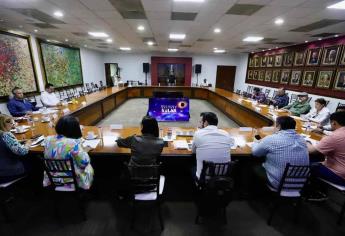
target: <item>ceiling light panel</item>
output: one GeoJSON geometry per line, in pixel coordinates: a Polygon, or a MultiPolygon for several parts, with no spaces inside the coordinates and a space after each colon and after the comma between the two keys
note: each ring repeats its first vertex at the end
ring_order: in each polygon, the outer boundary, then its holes
{"type": "Polygon", "coordinates": [[[175,40],[181,40],[185,39],[186,35],[184,34],[171,33],[169,36],[170,39],[175,40]]]}
{"type": "Polygon", "coordinates": [[[109,37],[109,35],[103,32],[88,32],[88,34],[94,37],[104,38],[109,37]]]}
{"type": "Polygon", "coordinates": [[[327,7],[329,9],[340,9],[345,10],[345,1],[341,1],[341,2],[336,3],[327,7]]]}
{"type": "Polygon", "coordinates": [[[242,40],[245,42],[257,42],[262,40],[265,38],[258,36],[249,36],[245,38],[242,40]]]}

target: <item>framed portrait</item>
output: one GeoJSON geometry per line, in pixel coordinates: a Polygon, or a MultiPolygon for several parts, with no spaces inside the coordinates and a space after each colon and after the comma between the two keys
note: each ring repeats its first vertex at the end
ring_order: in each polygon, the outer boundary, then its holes
{"type": "Polygon", "coordinates": [[[339,65],[345,65],[345,46],[343,46],[343,49],[341,54],[340,59],[339,65]]]}
{"type": "Polygon", "coordinates": [[[37,92],[39,89],[36,78],[36,74],[29,37],[10,33],[4,31],[0,31],[0,99],[6,99],[11,94],[14,87],[21,87],[24,93],[37,92]]]}
{"type": "Polygon", "coordinates": [[[333,74],[334,71],[332,70],[320,70],[318,76],[316,86],[318,88],[322,88],[329,89],[330,87],[333,74]]]}
{"type": "Polygon", "coordinates": [[[282,66],[282,62],[283,56],[281,55],[275,55],[275,59],[274,66],[277,67],[281,67],[282,66]]]}
{"type": "Polygon", "coordinates": [[[285,69],[283,70],[282,70],[280,79],[280,83],[283,84],[288,84],[290,77],[291,70],[289,69],[285,69]]]}
{"type": "Polygon", "coordinates": [[[307,53],[307,60],[306,65],[308,66],[312,66],[319,65],[322,51],[322,48],[312,48],[314,49],[309,49],[307,53]]]}
{"type": "Polygon", "coordinates": [[[278,83],[280,78],[281,71],[279,70],[273,70],[272,78],[272,82],[274,83],[278,83]]]}
{"type": "Polygon", "coordinates": [[[259,72],[259,76],[258,80],[260,81],[264,81],[265,75],[265,70],[260,70],[259,72]]]}
{"type": "Polygon", "coordinates": [[[324,50],[324,54],[322,58],[322,65],[336,65],[341,51],[341,46],[339,45],[335,45],[333,46],[325,47],[324,50]]]}
{"type": "Polygon", "coordinates": [[[274,57],[275,56],[272,55],[268,56],[267,63],[267,67],[273,67],[274,61],[274,57]]]}
{"type": "Polygon", "coordinates": [[[293,65],[296,66],[304,66],[305,62],[305,55],[306,55],[305,51],[301,51],[299,52],[295,52],[294,62],[293,65]]]}
{"type": "Polygon", "coordinates": [[[253,78],[253,71],[252,70],[248,70],[247,77],[248,80],[252,80],[253,78]]]}
{"type": "Polygon", "coordinates": [[[302,75],[302,71],[300,70],[292,70],[291,74],[291,78],[290,83],[292,85],[299,85],[301,80],[302,75]]]}
{"type": "Polygon", "coordinates": [[[258,71],[256,70],[254,70],[252,79],[254,80],[258,80],[258,71]]]}
{"type": "Polygon", "coordinates": [[[254,63],[253,58],[249,58],[248,67],[254,67],[254,63]]]}
{"type": "Polygon", "coordinates": [[[293,62],[293,57],[294,59],[293,55],[294,57],[294,52],[287,52],[289,53],[285,53],[283,57],[283,66],[292,66],[293,62]]]}
{"type": "Polygon", "coordinates": [[[267,63],[267,56],[263,56],[261,60],[261,67],[266,67],[267,63]]]}
{"type": "Polygon", "coordinates": [[[254,59],[254,67],[259,67],[260,65],[260,57],[256,56],[257,57],[254,57],[253,61],[254,59]]]}
{"type": "Polygon", "coordinates": [[[272,70],[266,70],[265,75],[265,80],[266,82],[270,82],[272,77],[272,70]]]}
{"type": "Polygon", "coordinates": [[[315,84],[314,83],[316,71],[306,70],[308,71],[304,71],[303,76],[302,82],[302,86],[311,87],[315,84]]]}
{"type": "Polygon", "coordinates": [[[336,75],[334,85],[334,89],[337,90],[345,91],[345,71],[343,68],[342,70],[338,70],[336,75]]]}

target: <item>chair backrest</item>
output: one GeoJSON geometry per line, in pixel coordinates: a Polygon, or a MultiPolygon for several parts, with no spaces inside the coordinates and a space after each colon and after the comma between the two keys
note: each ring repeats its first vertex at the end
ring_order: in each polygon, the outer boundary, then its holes
{"type": "Polygon", "coordinates": [[[205,161],[203,161],[203,167],[200,175],[199,182],[203,184],[207,182],[210,179],[214,177],[230,177],[231,174],[234,166],[236,162],[217,163],[205,161]]]}
{"type": "Polygon", "coordinates": [[[265,96],[268,97],[271,91],[270,89],[266,89],[265,92],[265,96]]]}
{"type": "Polygon", "coordinates": [[[290,103],[295,103],[293,102],[297,101],[298,97],[296,94],[291,94],[290,103]]]}
{"type": "Polygon", "coordinates": [[[277,90],[274,90],[272,98],[276,97],[277,93],[277,90]]]}
{"type": "Polygon", "coordinates": [[[304,186],[307,182],[310,176],[310,166],[308,165],[292,165],[289,163],[287,163],[282,177],[278,188],[278,192],[281,196],[283,192],[300,192],[304,187],[304,186]]]}
{"type": "Polygon", "coordinates": [[[308,103],[311,101],[312,97],[308,97],[308,101],[307,99],[308,103]]]}
{"type": "Polygon", "coordinates": [[[154,165],[141,165],[140,166],[128,165],[129,177],[130,175],[131,188],[133,192],[133,194],[145,192],[146,193],[152,192],[156,192],[158,197],[159,197],[160,173],[160,165],[154,165]]]}
{"type": "Polygon", "coordinates": [[[53,189],[56,190],[56,188],[62,187],[66,187],[73,188],[77,191],[78,191],[78,186],[77,184],[75,170],[72,158],[66,159],[54,159],[42,158],[43,162],[44,169],[51,183],[53,189]]]}
{"type": "Polygon", "coordinates": [[[339,102],[336,109],[338,109],[340,107],[344,107],[345,105],[345,103],[343,103],[339,102]]]}
{"type": "Polygon", "coordinates": [[[247,89],[247,93],[251,93],[253,88],[252,86],[248,86],[247,89]]]}
{"type": "Polygon", "coordinates": [[[236,90],[236,94],[241,95],[241,91],[242,90],[238,89],[236,90]]]}

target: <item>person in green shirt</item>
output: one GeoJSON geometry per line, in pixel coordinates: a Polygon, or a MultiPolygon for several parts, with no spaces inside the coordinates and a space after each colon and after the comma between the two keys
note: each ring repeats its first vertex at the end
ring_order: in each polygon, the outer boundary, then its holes
{"type": "Polygon", "coordinates": [[[304,92],[299,94],[298,95],[298,100],[291,104],[284,107],[283,108],[284,110],[288,110],[292,115],[299,116],[302,114],[306,114],[310,111],[311,107],[308,101],[308,93],[304,92]]]}

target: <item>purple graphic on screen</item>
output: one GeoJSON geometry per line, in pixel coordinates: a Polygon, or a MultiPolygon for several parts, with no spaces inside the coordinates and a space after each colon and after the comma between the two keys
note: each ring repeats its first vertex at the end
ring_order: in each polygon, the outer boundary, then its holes
{"type": "Polygon", "coordinates": [[[149,106],[148,115],[154,117],[159,121],[189,121],[189,98],[150,98],[149,101],[149,106]]]}

